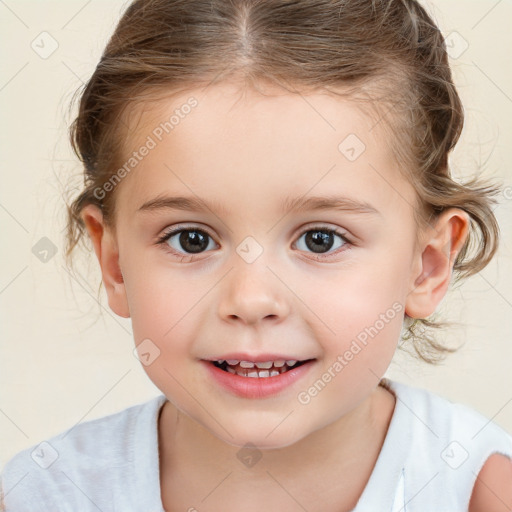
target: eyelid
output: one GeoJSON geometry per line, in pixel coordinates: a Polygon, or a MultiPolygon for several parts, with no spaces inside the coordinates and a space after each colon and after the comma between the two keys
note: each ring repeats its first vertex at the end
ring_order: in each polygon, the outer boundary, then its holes
{"type": "Polygon", "coordinates": [[[339,236],[347,243],[354,244],[352,236],[345,229],[338,227],[332,227],[328,225],[328,223],[317,222],[308,224],[302,227],[298,239],[307,232],[316,230],[321,231],[326,231],[331,232],[339,236]]]}
{"type": "Polygon", "coordinates": [[[157,236],[157,243],[167,241],[169,237],[182,231],[191,230],[203,231],[218,244],[218,243],[210,230],[200,224],[178,224],[165,229],[161,234],[157,236]]]}

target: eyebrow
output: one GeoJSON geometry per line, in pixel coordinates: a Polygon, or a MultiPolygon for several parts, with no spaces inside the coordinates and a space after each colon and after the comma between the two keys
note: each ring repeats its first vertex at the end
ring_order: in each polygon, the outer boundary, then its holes
{"type": "Polygon", "coordinates": [[[138,210],[138,212],[163,210],[166,209],[193,211],[204,211],[209,210],[213,212],[228,213],[225,207],[221,203],[213,202],[208,202],[197,197],[189,197],[179,196],[175,197],[163,196],[159,196],[144,203],[138,210]]]}
{"type": "MultiPolygon", "coordinates": [[[[335,209],[354,213],[373,214],[381,215],[379,211],[369,203],[362,201],[357,201],[350,198],[335,196],[327,196],[323,197],[315,196],[306,197],[302,196],[296,198],[286,197],[283,203],[283,210],[290,212],[299,212],[335,209]]],[[[193,197],[177,196],[173,197],[167,196],[160,196],[144,203],[138,210],[138,212],[156,211],[170,209],[174,210],[197,211],[208,211],[224,214],[229,213],[221,203],[215,202],[209,202],[197,197],[193,197]]]]}
{"type": "Polygon", "coordinates": [[[305,198],[304,196],[296,198],[286,198],[284,202],[284,209],[290,212],[296,212],[333,209],[356,213],[376,214],[380,215],[379,211],[369,203],[362,201],[358,201],[347,197],[331,196],[327,196],[323,197],[313,196],[305,198]]]}

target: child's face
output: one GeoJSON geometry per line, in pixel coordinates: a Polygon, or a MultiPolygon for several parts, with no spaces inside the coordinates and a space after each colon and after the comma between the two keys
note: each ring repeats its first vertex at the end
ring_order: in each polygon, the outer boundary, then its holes
{"type": "Polygon", "coordinates": [[[117,201],[117,242],[123,279],[109,303],[118,314],[132,316],[135,344],[145,343],[148,376],[176,406],[227,443],[241,446],[249,442],[261,447],[284,447],[356,410],[371,394],[390,363],[399,338],[408,294],[418,276],[413,207],[417,202],[412,187],[401,177],[379,124],[360,112],[353,103],[326,94],[265,96],[226,85],[214,85],[159,102],[156,108],[137,111],[142,116],[128,147],[142,158],[119,186],[117,201]],[[269,391],[269,379],[283,380],[283,376],[266,378],[261,397],[255,396],[256,377],[235,377],[205,361],[223,359],[267,360],[271,359],[312,360],[282,389],[269,391]],[[211,209],[140,209],[143,204],[164,197],[182,196],[207,202],[211,209]],[[313,198],[341,198],[346,206],[291,211],[289,201],[313,198]],[[187,228],[192,232],[178,233],[165,243],[155,243],[171,227],[187,228]],[[166,133],[157,127],[174,115],[173,128],[166,133]],[[179,109],[192,96],[199,102],[195,107],[179,109]],[[242,383],[240,388],[230,389],[230,378],[242,383]],[[325,233],[325,229],[336,230],[347,239],[325,233]]]}

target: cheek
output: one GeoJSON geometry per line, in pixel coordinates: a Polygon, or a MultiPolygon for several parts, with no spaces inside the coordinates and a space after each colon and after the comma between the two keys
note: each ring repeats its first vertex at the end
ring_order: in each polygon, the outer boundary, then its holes
{"type": "Polygon", "coordinates": [[[388,367],[395,352],[401,334],[404,311],[403,305],[398,301],[387,300],[387,298],[373,296],[366,300],[353,300],[340,304],[338,318],[329,320],[336,333],[324,339],[324,368],[331,369],[341,376],[337,381],[342,381],[344,387],[360,386],[364,382],[375,384],[383,375],[388,367]]]}
{"type": "Polygon", "coordinates": [[[185,410],[190,401],[188,390],[196,388],[194,366],[193,345],[198,322],[195,313],[204,291],[199,287],[191,286],[190,281],[176,277],[176,273],[156,272],[152,275],[147,273],[142,279],[137,278],[130,286],[129,299],[134,340],[137,348],[141,365],[149,378],[167,397],[172,397],[172,401],[178,408],[185,410]]]}
{"type": "Polygon", "coordinates": [[[297,288],[297,293],[310,311],[308,315],[315,323],[325,328],[325,332],[328,337],[334,337],[336,343],[348,340],[356,336],[367,327],[373,326],[377,321],[379,327],[381,316],[385,316],[386,326],[391,323],[395,332],[400,332],[401,324],[401,312],[405,298],[405,273],[399,271],[400,265],[390,265],[384,269],[376,264],[359,263],[323,275],[317,274],[317,280],[302,281],[303,285],[297,288]]]}
{"type": "Polygon", "coordinates": [[[331,272],[315,282],[304,283],[300,290],[303,297],[307,297],[307,305],[315,314],[308,313],[307,317],[323,346],[322,372],[328,374],[324,377],[332,383],[323,398],[327,400],[335,398],[336,394],[355,400],[373,387],[384,374],[395,352],[401,333],[404,314],[404,279],[406,275],[402,270],[407,261],[399,255],[387,253],[359,261],[337,272],[331,272]]]}
{"type": "Polygon", "coordinates": [[[191,353],[198,323],[194,313],[204,292],[203,287],[194,287],[184,278],[177,278],[176,273],[157,272],[147,273],[141,278],[137,277],[130,283],[128,296],[130,308],[134,340],[142,367],[152,382],[168,397],[172,397],[176,405],[185,404],[190,399],[183,386],[188,389],[193,383],[189,382],[194,379],[194,373],[189,367],[192,363],[193,356],[191,353]]]}
{"type": "Polygon", "coordinates": [[[194,309],[208,288],[207,284],[199,285],[182,274],[172,270],[153,265],[146,267],[152,270],[144,272],[134,271],[126,281],[127,293],[136,344],[145,338],[161,339],[163,343],[172,338],[186,320],[194,314],[194,309]]]}
{"type": "Polygon", "coordinates": [[[308,382],[297,397],[299,404],[311,406],[307,410],[314,416],[313,408],[326,421],[333,421],[340,416],[349,412],[368,396],[384,375],[394,355],[401,333],[404,311],[402,304],[383,294],[374,293],[367,296],[359,286],[357,296],[340,299],[330,315],[325,317],[326,322],[332,327],[336,334],[325,335],[322,341],[324,351],[320,368],[314,379],[308,382]],[[326,420],[324,411],[329,411],[326,420]]]}

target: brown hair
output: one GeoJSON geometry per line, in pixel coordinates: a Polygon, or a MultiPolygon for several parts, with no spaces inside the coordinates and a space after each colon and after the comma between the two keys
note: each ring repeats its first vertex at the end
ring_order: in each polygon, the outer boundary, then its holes
{"type": "MultiPolygon", "coordinates": [[[[472,275],[484,268],[497,250],[499,231],[492,207],[498,188],[481,182],[476,178],[465,184],[456,183],[450,176],[448,155],[458,140],[463,126],[463,109],[453,81],[442,34],[424,8],[416,0],[135,0],[123,14],[92,76],[81,93],[78,115],[70,127],[71,145],[84,166],[84,189],[68,207],[66,263],[72,268],[71,253],[84,236],[85,227],[79,215],[85,204],[94,204],[102,209],[105,222],[114,229],[115,190],[99,200],[94,191],[105,184],[123,161],[123,141],[127,133],[124,116],[130,106],[202,84],[243,77],[250,85],[273,82],[293,92],[322,89],[363,101],[379,114],[378,120],[392,136],[392,146],[400,167],[417,191],[419,207],[416,212],[419,219],[427,222],[449,207],[461,208],[470,215],[470,235],[453,265],[456,278],[472,275]]],[[[404,339],[411,340],[418,355],[429,363],[454,350],[437,342],[429,333],[429,329],[441,325],[430,318],[417,320],[407,327],[404,339]]]]}

